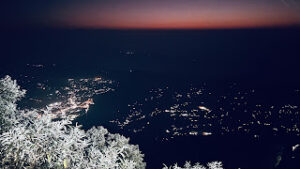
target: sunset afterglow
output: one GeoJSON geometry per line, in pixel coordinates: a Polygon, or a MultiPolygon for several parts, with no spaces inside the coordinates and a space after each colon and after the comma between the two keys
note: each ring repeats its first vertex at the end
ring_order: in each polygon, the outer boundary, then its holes
{"type": "Polygon", "coordinates": [[[158,28],[165,29],[176,29],[185,28],[189,29],[206,28],[233,28],[256,27],[262,27],[279,26],[292,25],[300,23],[300,15],[298,9],[293,7],[288,7],[280,2],[268,1],[237,1],[220,1],[216,0],[210,1],[184,1],[176,0],[172,1],[167,0],[163,1],[138,1],[114,2],[101,3],[97,2],[91,3],[83,3],[68,6],[63,9],[59,8],[51,14],[52,21],[59,26],[67,27],[100,28],[145,28],[154,29],[158,28]]]}
{"type": "Polygon", "coordinates": [[[38,2],[30,5],[30,2],[26,3],[21,7],[15,7],[16,4],[9,3],[14,9],[27,14],[21,16],[15,11],[5,11],[11,14],[11,19],[7,22],[16,25],[40,25],[54,27],[106,29],[104,28],[121,29],[199,29],[222,28],[245,28],[266,27],[289,26],[299,25],[300,21],[300,1],[294,0],[198,0],[118,0],[89,0],[81,1],[77,0],[69,1],[55,1],[38,2]]]}

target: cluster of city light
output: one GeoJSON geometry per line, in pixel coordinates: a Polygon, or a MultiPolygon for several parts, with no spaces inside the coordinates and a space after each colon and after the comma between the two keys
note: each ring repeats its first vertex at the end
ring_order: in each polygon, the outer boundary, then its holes
{"type": "Polygon", "coordinates": [[[177,91],[165,86],[165,88],[151,89],[144,99],[128,105],[129,111],[128,115],[123,119],[117,119],[109,121],[116,124],[122,129],[134,132],[134,133],[141,132],[152,125],[162,124],[161,126],[162,140],[168,140],[178,136],[185,136],[190,135],[195,136],[200,135],[204,136],[234,134],[239,134],[251,136],[258,140],[264,130],[273,135],[283,135],[300,136],[299,125],[300,113],[300,109],[299,105],[285,104],[279,106],[263,104],[258,102],[253,101],[252,97],[256,95],[255,89],[233,91],[226,95],[218,95],[204,87],[192,87],[184,91],[177,91]],[[163,125],[167,122],[159,122],[160,117],[164,119],[168,118],[168,125],[163,125]]]}
{"type": "MultiPolygon", "coordinates": [[[[83,112],[87,113],[89,111],[90,105],[94,104],[93,99],[94,96],[106,93],[114,90],[114,82],[110,80],[106,80],[99,76],[89,78],[85,78],[75,79],[74,78],[64,79],[56,86],[50,85],[49,79],[43,81],[39,80],[33,76],[25,75],[20,75],[24,83],[35,85],[37,89],[35,92],[40,92],[40,95],[34,95],[30,97],[30,93],[28,100],[25,100],[26,104],[23,105],[30,105],[35,103],[40,107],[35,107],[42,113],[46,111],[52,112],[53,118],[60,118],[71,117],[75,118],[82,114],[83,112]]],[[[27,66],[34,69],[41,68],[45,68],[45,66],[40,64],[36,65],[32,65],[28,64],[27,66]]]]}

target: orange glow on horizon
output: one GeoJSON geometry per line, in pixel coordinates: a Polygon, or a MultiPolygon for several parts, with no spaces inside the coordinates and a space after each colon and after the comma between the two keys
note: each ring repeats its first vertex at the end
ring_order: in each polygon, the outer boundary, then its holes
{"type": "Polygon", "coordinates": [[[155,22],[143,24],[131,25],[118,23],[120,24],[108,24],[104,25],[100,23],[99,24],[95,23],[84,23],[76,22],[78,23],[73,23],[60,25],[60,27],[69,28],[77,28],[82,29],[80,28],[95,29],[151,29],[160,29],[164,30],[173,29],[233,29],[254,28],[258,28],[279,27],[299,26],[299,24],[289,23],[284,23],[268,22],[270,23],[262,22],[239,22],[217,23],[210,24],[200,23],[173,23],[155,22]]]}
{"type": "Polygon", "coordinates": [[[79,20],[75,22],[68,22],[57,24],[61,27],[72,28],[78,28],[99,29],[230,29],[249,28],[253,28],[276,27],[281,27],[299,25],[298,23],[291,21],[287,20],[283,21],[269,20],[244,20],[222,21],[196,21],[198,20],[192,21],[178,21],[170,19],[171,20],[154,20],[145,22],[133,21],[112,21],[108,23],[105,23],[94,21],[89,22],[84,20],[79,20]]]}
{"type": "Polygon", "coordinates": [[[172,4],[170,5],[157,2],[153,3],[150,2],[145,5],[141,3],[105,5],[90,4],[83,6],[69,6],[71,7],[56,10],[54,14],[55,18],[51,18],[51,25],[58,27],[102,29],[220,29],[243,28],[276,27],[296,25],[300,25],[300,16],[299,11],[290,9],[282,6],[269,6],[257,5],[249,3],[245,6],[236,2],[222,6],[214,4],[203,6],[203,3],[197,2],[192,2],[195,4],[172,4]]]}

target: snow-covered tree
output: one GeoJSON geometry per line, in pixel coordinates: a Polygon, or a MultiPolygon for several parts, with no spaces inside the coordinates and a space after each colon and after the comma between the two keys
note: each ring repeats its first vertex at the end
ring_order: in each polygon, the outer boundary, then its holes
{"type": "Polygon", "coordinates": [[[42,115],[37,110],[25,111],[18,110],[16,103],[19,99],[23,97],[25,93],[9,76],[0,80],[0,116],[1,120],[0,151],[0,168],[16,168],[20,169],[39,168],[51,168],[56,169],[60,168],[91,169],[105,168],[118,169],[122,168],[127,169],[143,169],[146,165],[143,160],[143,155],[139,150],[138,146],[129,144],[129,139],[117,134],[112,134],[102,127],[92,128],[86,132],[76,125],[72,125],[70,118],[58,120],[53,120],[50,112],[45,111],[42,115]]]}
{"type": "Polygon", "coordinates": [[[22,98],[25,94],[25,90],[21,90],[19,86],[17,84],[15,80],[13,80],[8,76],[7,76],[2,79],[0,79],[0,134],[5,131],[9,129],[13,122],[17,122],[16,121],[17,116],[15,115],[17,108],[16,102],[22,98]]]}
{"type": "Polygon", "coordinates": [[[207,163],[207,167],[203,165],[199,164],[201,163],[196,163],[195,165],[191,165],[191,163],[187,161],[183,167],[178,166],[178,164],[174,164],[173,166],[169,166],[169,167],[165,165],[164,165],[163,169],[223,169],[223,167],[222,162],[216,161],[211,162],[207,163]]]}

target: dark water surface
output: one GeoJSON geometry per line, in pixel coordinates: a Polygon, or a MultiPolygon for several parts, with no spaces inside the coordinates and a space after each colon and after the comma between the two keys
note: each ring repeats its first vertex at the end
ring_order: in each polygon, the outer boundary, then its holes
{"type": "MultiPolygon", "coordinates": [[[[288,104],[300,106],[299,94],[300,84],[300,57],[300,50],[299,46],[300,32],[298,28],[285,29],[230,30],[192,31],[135,31],[81,30],[44,30],[2,31],[1,50],[0,75],[8,74],[20,80],[20,85],[30,91],[29,95],[34,95],[35,87],[27,84],[18,78],[20,74],[33,76],[40,81],[50,80],[53,86],[69,78],[79,78],[101,76],[116,81],[117,85],[116,91],[103,95],[95,96],[94,100],[95,104],[88,113],[77,120],[86,129],[93,126],[102,125],[115,133],[120,133],[131,138],[131,142],[140,145],[140,149],[145,153],[145,159],[149,168],[162,168],[162,163],[171,164],[177,162],[181,164],[187,160],[194,162],[199,161],[205,164],[210,161],[217,160],[223,161],[225,168],[238,168],[247,169],[262,168],[266,169],[273,168],[279,155],[282,159],[278,168],[286,169],[299,167],[299,149],[297,154],[291,151],[291,146],[300,143],[299,135],[280,134],[275,136],[268,131],[258,130],[263,133],[260,139],[253,139],[253,135],[231,133],[206,137],[200,136],[187,136],[177,137],[164,143],[160,140],[164,124],[168,126],[168,118],[160,116],[153,126],[139,133],[134,133],[119,128],[108,121],[124,117],[129,113],[128,105],[143,99],[148,90],[168,86],[173,90],[183,90],[191,85],[200,86],[204,84],[217,96],[233,91],[228,89],[231,84],[237,84],[237,91],[254,90],[259,94],[247,101],[268,105],[282,106],[288,104]],[[44,64],[44,69],[28,68],[27,64],[44,64]]],[[[207,104],[213,107],[215,103],[207,100],[207,104]]],[[[144,112],[151,111],[150,107],[145,107],[144,112]]]]}

